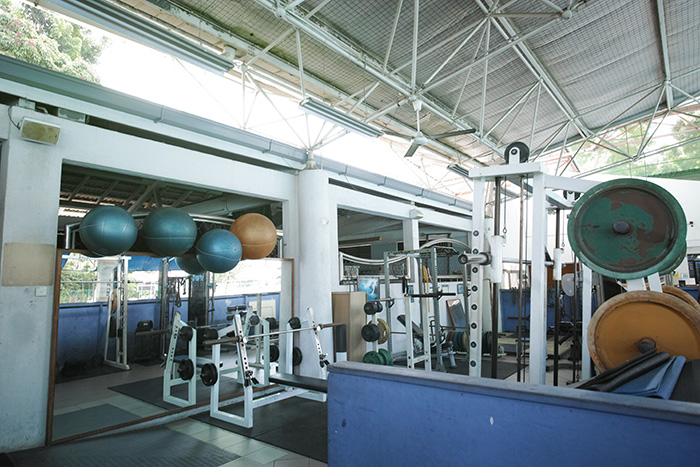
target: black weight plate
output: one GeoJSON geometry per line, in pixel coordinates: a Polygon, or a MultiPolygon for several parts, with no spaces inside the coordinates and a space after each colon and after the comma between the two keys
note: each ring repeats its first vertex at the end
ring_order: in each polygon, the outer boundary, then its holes
{"type": "Polygon", "coordinates": [[[270,347],[269,354],[270,362],[277,362],[280,356],[280,351],[278,346],[274,344],[271,344],[270,347]]]}
{"type": "Polygon", "coordinates": [[[278,323],[275,317],[269,317],[265,319],[267,320],[269,324],[269,328],[272,330],[274,330],[278,328],[278,323]]]}
{"type": "Polygon", "coordinates": [[[185,341],[187,342],[191,341],[192,337],[193,337],[194,333],[192,328],[188,326],[183,326],[179,331],[179,337],[185,341]]]}
{"type": "Polygon", "coordinates": [[[382,303],[379,301],[370,301],[366,302],[363,308],[365,313],[369,315],[372,315],[382,311],[383,309],[382,303]]]}
{"type": "Polygon", "coordinates": [[[297,366],[301,363],[303,359],[303,355],[301,349],[297,347],[293,347],[293,353],[292,358],[293,366],[297,366]]]}
{"type": "Polygon", "coordinates": [[[379,340],[380,336],[381,336],[381,332],[379,328],[376,324],[370,323],[362,327],[361,331],[361,335],[363,339],[367,342],[373,342],[379,340]]]}
{"type": "Polygon", "coordinates": [[[299,318],[297,317],[292,317],[288,322],[288,323],[292,329],[300,329],[301,327],[301,322],[299,318]]]}
{"type": "Polygon", "coordinates": [[[204,385],[209,387],[214,385],[218,379],[218,372],[216,366],[212,363],[207,363],[202,366],[200,377],[204,385]]]}
{"type": "Polygon", "coordinates": [[[181,379],[185,380],[189,380],[193,377],[195,372],[195,368],[193,363],[191,359],[186,359],[179,362],[178,367],[178,374],[181,379]]]}

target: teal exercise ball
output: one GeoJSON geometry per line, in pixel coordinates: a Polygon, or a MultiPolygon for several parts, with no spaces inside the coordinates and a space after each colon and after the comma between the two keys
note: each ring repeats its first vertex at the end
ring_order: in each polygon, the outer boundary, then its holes
{"type": "Polygon", "coordinates": [[[205,233],[198,241],[196,245],[196,256],[199,264],[207,270],[216,273],[224,273],[234,268],[241,259],[242,251],[241,243],[235,235],[228,230],[216,229],[205,233]]]}
{"type": "Polygon", "coordinates": [[[191,275],[200,275],[205,273],[206,269],[199,264],[195,255],[186,255],[184,256],[176,257],[175,260],[176,265],[182,270],[186,272],[191,275]]]}
{"type": "Polygon", "coordinates": [[[136,223],[132,216],[123,208],[115,206],[99,206],[88,212],[83,218],[80,224],[79,231],[81,240],[85,247],[98,256],[110,256],[122,254],[131,248],[135,243],[138,232],[136,223]]]}
{"type": "Polygon", "coordinates": [[[177,208],[171,207],[164,207],[156,210],[150,213],[145,219],[142,226],[141,234],[149,249],[153,252],[161,256],[176,256],[181,255],[191,249],[195,242],[197,234],[197,228],[193,219],[185,212],[177,208]]]}

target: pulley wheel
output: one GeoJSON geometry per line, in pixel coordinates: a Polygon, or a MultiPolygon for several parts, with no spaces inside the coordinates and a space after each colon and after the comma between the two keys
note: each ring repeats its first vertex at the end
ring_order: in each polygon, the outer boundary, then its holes
{"type": "Polygon", "coordinates": [[[202,367],[200,377],[204,385],[208,387],[213,385],[217,382],[218,378],[218,372],[216,366],[212,363],[205,363],[202,367]]]}
{"type": "Polygon", "coordinates": [[[504,155],[506,163],[510,164],[510,156],[517,156],[518,162],[521,163],[526,163],[529,158],[529,147],[525,143],[519,142],[513,142],[507,146],[504,155]]]}
{"type": "Polygon", "coordinates": [[[679,202],[664,189],[650,182],[634,179],[619,179],[599,184],[588,191],[577,201],[570,215],[568,225],[568,237],[573,250],[583,263],[593,270],[603,275],[620,279],[633,279],[645,277],[671,267],[685,251],[687,226],[685,216],[679,202]]]}
{"type": "Polygon", "coordinates": [[[361,335],[363,339],[367,342],[373,342],[379,340],[381,332],[377,324],[370,323],[363,326],[361,330],[361,335]]]}
{"type": "Polygon", "coordinates": [[[690,305],[700,314],[700,303],[688,293],[681,289],[676,287],[664,285],[663,284],[662,289],[663,293],[669,294],[679,298],[690,305]]]}
{"type": "Polygon", "coordinates": [[[387,342],[389,338],[390,334],[389,327],[387,323],[387,322],[380,318],[378,318],[377,321],[377,325],[379,328],[380,332],[380,336],[378,340],[378,344],[383,344],[387,342]]]}
{"type": "Polygon", "coordinates": [[[192,360],[188,359],[184,359],[179,362],[177,371],[180,378],[184,380],[189,380],[193,377],[195,372],[195,368],[192,360]]]}
{"type": "Polygon", "coordinates": [[[618,366],[640,353],[639,346],[640,342],[653,344],[661,352],[667,352],[674,356],[683,355],[687,360],[700,359],[700,315],[691,305],[671,294],[648,291],[633,291],[618,295],[604,302],[593,315],[587,330],[587,339],[591,356],[597,368],[602,371],[618,366]]]}

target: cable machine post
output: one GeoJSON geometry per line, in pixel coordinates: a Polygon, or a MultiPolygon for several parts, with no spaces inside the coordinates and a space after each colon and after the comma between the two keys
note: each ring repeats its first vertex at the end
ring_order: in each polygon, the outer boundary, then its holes
{"type": "MultiPolygon", "coordinates": [[[[491,356],[491,378],[497,379],[498,355],[498,318],[499,302],[498,298],[499,290],[499,284],[495,282],[491,284],[492,291],[491,304],[491,333],[492,331],[490,352],[491,356]]],[[[501,188],[502,179],[496,176],[495,183],[495,189],[494,212],[493,216],[494,220],[494,235],[498,235],[500,231],[500,218],[501,188]]],[[[492,264],[491,267],[501,267],[497,264],[492,264]]]]}
{"type": "MultiPolygon", "coordinates": [[[[446,371],[443,364],[442,355],[441,330],[440,311],[440,305],[439,307],[440,297],[438,294],[438,273],[437,252],[435,247],[430,249],[430,254],[432,273],[432,292],[436,295],[433,297],[434,305],[435,333],[436,353],[436,370],[442,372],[446,371]]],[[[421,319],[428,319],[428,310],[422,313],[421,319]]]]}
{"type": "Polygon", "coordinates": [[[517,337],[516,353],[517,379],[518,382],[522,381],[523,347],[522,325],[523,323],[523,282],[524,278],[523,271],[524,233],[524,200],[525,196],[524,187],[524,176],[521,176],[519,185],[520,191],[519,247],[518,268],[518,302],[517,337]]]}
{"type": "MultiPolygon", "coordinates": [[[[554,302],[554,310],[555,314],[554,319],[554,338],[553,363],[553,385],[558,387],[559,357],[559,337],[561,316],[560,301],[561,277],[554,277],[555,281],[554,302]]],[[[556,257],[560,239],[561,221],[560,210],[558,207],[555,211],[555,257],[556,257]]],[[[559,267],[557,262],[555,259],[555,268],[559,267]]],[[[555,269],[555,275],[558,273],[555,269]]]]}
{"type": "MultiPolygon", "coordinates": [[[[470,320],[468,324],[470,353],[469,354],[469,375],[481,377],[482,312],[483,294],[481,290],[484,277],[484,267],[477,266],[472,269],[471,280],[470,320]]],[[[472,231],[471,254],[484,253],[484,229],[485,219],[484,212],[486,181],[484,177],[474,177],[472,231]]]]}

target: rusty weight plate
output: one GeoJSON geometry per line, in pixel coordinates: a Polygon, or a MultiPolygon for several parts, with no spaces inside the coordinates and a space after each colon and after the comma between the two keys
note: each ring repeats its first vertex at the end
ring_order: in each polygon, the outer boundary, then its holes
{"type": "Polygon", "coordinates": [[[664,189],[655,184],[643,180],[631,179],[620,179],[599,184],[588,191],[577,201],[569,217],[568,234],[570,244],[581,261],[593,270],[607,276],[620,279],[634,279],[648,276],[656,272],[664,271],[675,264],[686,249],[686,218],[678,201],[664,189]]]}

